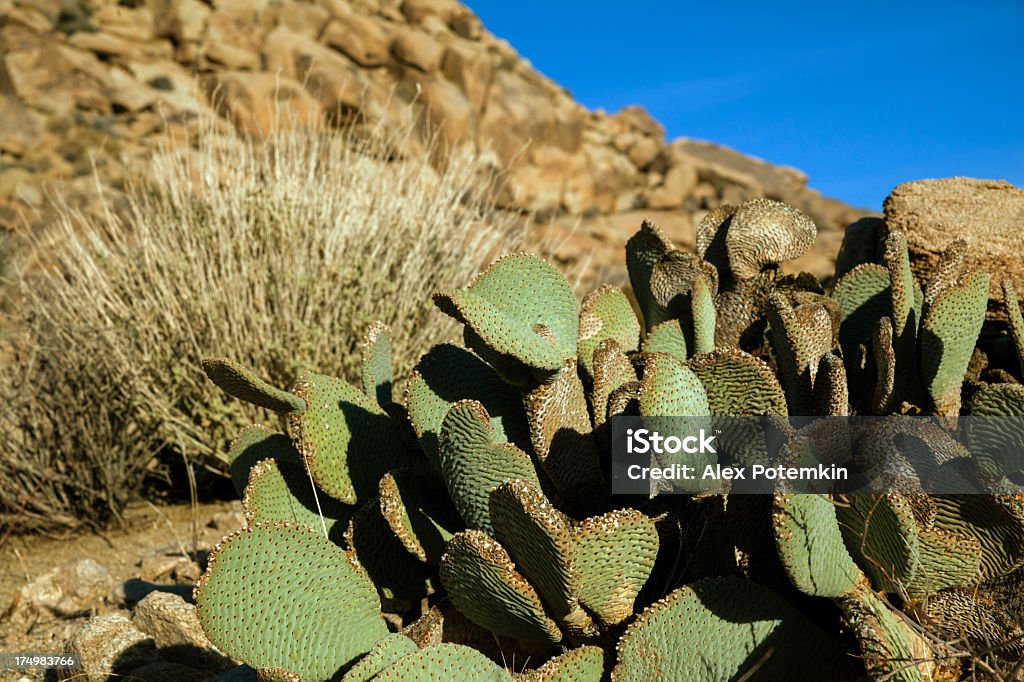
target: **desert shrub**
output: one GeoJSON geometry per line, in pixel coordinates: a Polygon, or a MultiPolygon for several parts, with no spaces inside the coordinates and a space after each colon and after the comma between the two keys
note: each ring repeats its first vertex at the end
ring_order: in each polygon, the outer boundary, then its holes
{"type": "Polygon", "coordinates": [[[490,254],[516,247],[520,234],[515,217],[497,212],[480,194],[482,167],[472,156],[453,154],[439,171],[425,157],[395,161],[388,146],[344,130],[308,131],[286,127],[259,143],[209,129],[193,149],[156,153],[143,180],[134,181],[124,197],[108,198],[103,216],[87,216],[65,208],[53,230],[33,243],[34,254],[16,277],[21,301],[18,321],[27,331],[14,359],[0,367],[0,452],[0,515],[29,527],[68,524],[76,518],[101,523],[117,513],[149,474],[159,473],[156,455],[207,459],[224,451],[231,434],[243,423],[264,422],[277,427],[277,417],[222,396],[198,370],[200,357],[216,353],[258,368],[277,383],[288,387],[304,368],[352,374],[343,358],[358,357],[358,341],[370,320],[380,319],[393,327],[395,363],[406,368],[435,340],[450,336],[455,328],[421,304],[440,285],[469,278],[490,254]]]}

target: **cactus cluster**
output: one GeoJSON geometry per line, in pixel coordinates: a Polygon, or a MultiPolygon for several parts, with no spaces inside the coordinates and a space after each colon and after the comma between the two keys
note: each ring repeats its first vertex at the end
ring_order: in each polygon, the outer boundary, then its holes
{"type": "MultiPolygon", "coordinates": [[[[395,390],[387,327],[372,325],[362,347],[361,386],[312,372],[286,392],[225,358],[204,361],[206,374],[227,393],[283,415],[288,435],[253,425],[237,438],[230,453],[231,475],[243,499],[247,526],[220,542],[194,592],[200,621],[213,644],[272,680],[532,680],[590,682],[605,680],[950,679],[964,662],[937,641],[958,638],[997,660],[1024,656],[1024,496],[1019,495],[1019,471],[983,469],[1007,491],[999,496],[728,494],[613,498],[610,494],[610,418],[616,415],[714,417],[761,415],[935,414],[1024,415],[1024,390],[1011,371],[979,365],[975,346],[985,318],[988,275],[961,272],[964,244],[955,241],[922,288],[909,269],[904,235],[887,234],[883,263],[865,263],[844,274],[828,292],[813,275],[782,275],[780,263],[804,254],[816,236],[810,218],[778,201],[757,200],[712,211],[697,228],[697,254],[678,249],[653,225],[646,222],[625,249],[632,292],[606,285],[577,300],[566,279],[544,260],[523,253],[500,258],[464,288],[435,293],[434,304],[463,325],[462,343],[442,343],[429,350],[395,390]]],[[[1011,286],[1005,287],[1012,342],[1024,364],[1024,324],[1011,286]]],[[[937,451],[950,436],[896,424],[891,438],[915,438],[937,451]]],[[[971,437],[982,446],[991,435],[981,428],[971,437]]]]}

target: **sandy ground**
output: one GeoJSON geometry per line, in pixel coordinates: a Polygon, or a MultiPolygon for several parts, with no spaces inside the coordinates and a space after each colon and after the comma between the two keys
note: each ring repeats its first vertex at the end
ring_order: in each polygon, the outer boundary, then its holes
{"type": "MultiPolygon", "coordinates": [[[[27,536],[8,537],[0,548],[0,614],[7,610],[23,587],[56,566],[86,558],[94,560],[108,570],[118,585],[139,577],[141,557],[160,552],[188,554],[196,544],[200,550],[208,549],[230,531],[211,527],[211,521],[218,513],[238,511],[239,502],[203,503],[193,510],[189,505],[159,506],[143,503],[126,510],[124,526],[101,533],[63,537],[27,536]]],[[[85,614],[76,618],[42,618],[32,623],[12,624],[11,619],[0,618],[0,652],[59,653],[69,635],[92,614],[85,614]]],[[[0,671],[0,681],[45,679],[42,671],[20,672],[0,671]]],[[[93,612],[101,613],[125,608],[124,602],[115,594],[105,603],[97,604],[93,612]]],[[[160,582],[171,585],[169,578],[160,582]]]]}

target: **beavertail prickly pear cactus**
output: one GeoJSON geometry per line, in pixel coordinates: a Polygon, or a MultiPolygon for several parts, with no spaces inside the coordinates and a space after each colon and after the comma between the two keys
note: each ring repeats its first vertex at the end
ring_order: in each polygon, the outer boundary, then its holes
{"type": "MultiPolygon", "coordinates": [[[[940,642],[964,641],[996,661],[1020,656],[1024,594],[1024,499],[1014,488],[1024,461],[989,454],[1008,437],[990,417],[1024,417],[1024,390],[1005,369],[976,370],[975,344],[984,321],[988,275],[961,272],[965,245],[954,241],[925,283],[914,280],[901,233],[887,235],[883,262],[853,266],[826,292],[811,274],[783,275],[779,264],[806,253],[817,232],[808,216],[777,201],[758,200],[712,210],[698,227],[696,254],[679,249],[648,221],[626,245],[630,290],[604,285],[578,299],[566,279],[545,260],[523,253],[498,259],[467,285],[435,294],[436,307],[463,325],[462,343],[438,343],[405,375],[392,373],[389,328],[372,324],[362,345],[358,386],[312,371],[286,391],[226,358],[203,362],[207,376],[228,393],[280,415],[288,433],[253,425],[237,437],[226,457],[245,512],[246,527],[221,541],[195,591],[199,620],[214,645],[271,680],[422,680],[596,682],[607,680],[954,679],[966,657],[940,642]],[[610,496],[612,418],[693,418],[713,429],[722,452],[740,464],[764,461],[771,445],[793,463],[809,453],[840,462],[860,433],[845,423],[790,425],[788,418],[905,413],[955,417],[963,408],[975,416],[963,446],[940,423],[910,428],[895,420],[866,440],[897,485],[889,494],[741,494],[738,488],[695,489],[687,496],[610,496]],[[1003,495],[907,495],[901,485],[941,482],[969,474],[998,487],[1003,495]]],[[[1011,345],[1024,361],[1024,325],[1012,286],[1004,284],[1011,345]]]]}

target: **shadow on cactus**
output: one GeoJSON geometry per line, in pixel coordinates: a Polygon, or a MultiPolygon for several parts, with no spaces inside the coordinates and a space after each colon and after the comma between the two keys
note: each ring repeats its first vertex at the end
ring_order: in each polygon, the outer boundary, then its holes
{"type": "MultiPolygon", "coordinates": [[[[1019,384],[973,386],[965,377],[985,311],[987,275],[960,273],[964,246],[954,243],[922,289],[908,269],[905,238],[887,234],[884,264],[863,264],[840,278],[829,295],[810,274],[782,275],[779,263],[805,253],[817,231],[807,216],[778,202],[760,200],[714,210],[699,226],[696,255],[679,250],[647,222],[625,248],[633,294],[605,285],[578,301],[565,278],[543,260],[521,253],[496,260],[465,288],[436,293],[435,305],[463,325],[463,344],[437,344],[404,379],[393,379],[387,327],[372,325],[363,344],[360,386],[309,372],[290,390],[275,387],[227,359],[207,359],[203,369],[224,392],[287,415],[288,435],[253,426],[236,439],[229,456],[248,525],[220,543],[195,591],[200,622],[213,643],[271,680],[604,680],[871,679],[924,680],[959,674],[966,657],[941,642],[959,638],[993,665],[1021,654],[1024,546],[1024,498],[984,496],[711,495],[638,498],[610,496],[608,424],[614,415],[717,417],[757,415],[960,414],[962,393],[978,414],[1024,414],[1019,384]]],[[[743,434],[721,434],[743,460],[743,434]]],[[[1013,330],[1020,349],[1024,324],[1013,330]]]]}

